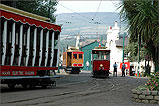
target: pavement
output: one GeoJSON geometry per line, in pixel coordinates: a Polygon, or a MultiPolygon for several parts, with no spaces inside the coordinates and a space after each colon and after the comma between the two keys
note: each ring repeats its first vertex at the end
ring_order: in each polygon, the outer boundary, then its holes
{"type": "MultiPolygon", "coordinates": [[[[56,75],[60,77],[60,75],[70,75],[63,70],[65,69],[61,69],[59,70],[60,72],[59,74],[57,70],[56,71],[56,75]]],[[[138,78],[149,79],[151,77],[141,77],[133,76],[125,75],[133,78],[138,78]]],[[[93,71],[91,70],[81,70],[80,74],[81,73],[91,73],[93,71]]],[[[122,72],[120,71],[118,71],[117,76],[122,76],[122,72]]],[[[114,71],[110,70],[111,75],[110,73],[109,76],[113,76],[113,72],[114,71]]]]}
{"type": "Polygon", "coordinates": [[[55,87],[48,87],[47,89],[43,89],[39,87],[35,89],[25,89],[25,90],[19,87],[15,88],[17,89],[12,90],[5,88],[2,89],[1,97],[3,97],[1,106],[82,106],[80,105],[87,106],[159,106],[156,104],[148,104],[132,102],[131,93],[130,91],[134,88],[140,85],[143,85],[148,80],[141,77],[142,78],[140,78],[133,76],[120,77],[120,73],[118,73],[118,77],[112,77],[112,74],[110,74],[110,78],[103,79],[93,78],[91,76],[91,71],[82,70],[79,74],[68,74],[63,70],[61,68],[60,73],[57,73],[57,76],[59,76],[62,78],[57,79],[57,86],[55,87]]]}

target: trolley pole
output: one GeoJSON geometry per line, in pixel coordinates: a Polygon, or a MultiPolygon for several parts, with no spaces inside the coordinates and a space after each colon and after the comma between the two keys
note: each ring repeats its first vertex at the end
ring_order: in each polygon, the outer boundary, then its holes
{"type": "Polygon", "coordinates": [[[122,62],[124,62],[124,45],[125,37],[125,33],[123,36],[123,55],[122,62]]]}
{"type": "Polygon", "coordinates": [[[57,72],[60,73],[60,69],[61,63],[61,59],[58,59],[58,68],[57,72]],[[60,67],[59,65],[60,63],[60,67]]]}
{"type": "Polygon", "coordinates": [[[58,71],[56,72],[60,73],[59,62],[58,65],[58,71]]]}

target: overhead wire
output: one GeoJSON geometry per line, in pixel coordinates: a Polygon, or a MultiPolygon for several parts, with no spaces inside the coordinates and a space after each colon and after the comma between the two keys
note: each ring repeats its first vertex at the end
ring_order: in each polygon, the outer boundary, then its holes
{"type": "MultiPolygon", "coordinates": [[[[78,20],[80,18],[82,20],[89,23],[90,24],[102,24],[102,25],[115,24],[113,23],[107,22],[109,23],[105,22],[104,23],[102,22],[98,22],[100,21],[96,22],[95,19],[96,17],[102,2],[102,0],[101,0],[99,4],[96,12],[93,18],[88,17],[84,15],[80,15],[82,14],[76,12],[69,8],[63,5],[58,2],[56,3],[58,4],[64,8],[72,12],[73,13],[74,13],[80,16],[79,18],[78,16],[78,20]],[[92,21],[92,19],[93,19],[93,20],[92,21]]],[[[76,16],[75,18],[77,18],[76,16]]]]}
{"type": "Polygon", "coordinates": [[[58,2],[57,4],[58,4],[68,10],[80,16],[81,16],[80,19],[85,21],[89,23],[89,24],[104,24],[102,25],[109,24],[111,23],[106,23],[96,22],[93,20],[93,23],[91,22],[92,20],[93,19],[95,19],[95,18],[97,14],[99,9],[102,2],[102,0],[101,0],[99,4],[96,12],[93,18],[92,18],[91,18],[84,15],[80,15],[82,14],[76,12],[69,8],[63,5],[58,2]]]}
{"type": "Polygon", "coordinates": [[[93,18],[92,17],[92,22],[94,20],[96,16],[98,11],[101,4],[102,0],[101,0],[99,4],[96,12],[93,18]]]}
{"type": "Polygon", "coordinates": [[[59,3],[59,2],[56,4],[58,4],[68,10],[69,10],[74,13],[82,17],[83,18],[84,17],[90,20],[92,19],[90,18],[85,16],[80,14],[81,13],[78,13],[65,6],[59,3]]]}

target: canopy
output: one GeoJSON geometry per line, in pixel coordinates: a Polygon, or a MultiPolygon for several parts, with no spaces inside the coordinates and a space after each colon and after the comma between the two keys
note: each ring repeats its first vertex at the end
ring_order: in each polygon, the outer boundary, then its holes
{"type": "Polygon", "coordinates": [[[48,21],[48,18],[40,16],[30,13],[17,9],[3,5],[1,3],[0,7],[1,5],[0,11],[1,15],[0,13],[0,17],[3,17],[8,20],[13,20],[17,22],[20,22],[25,24],[27,23],[32,26],[33,25],[37,26],[35,27],[40,27],[50,29],[48,30],[53,29],[55,31],[60,31],[61,33],[61,26],[56,25],[46,21],[47,19],[48,21]]]}

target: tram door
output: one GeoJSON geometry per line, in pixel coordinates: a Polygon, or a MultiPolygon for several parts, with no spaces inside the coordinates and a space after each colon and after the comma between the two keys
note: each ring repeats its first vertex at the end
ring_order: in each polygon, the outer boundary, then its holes
{"type": "Polygon", "coordinates": [[[67,52],[67,64],[68,66],[72,66],[71,62],[72,56],[72,52],[67,52]]]}

